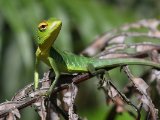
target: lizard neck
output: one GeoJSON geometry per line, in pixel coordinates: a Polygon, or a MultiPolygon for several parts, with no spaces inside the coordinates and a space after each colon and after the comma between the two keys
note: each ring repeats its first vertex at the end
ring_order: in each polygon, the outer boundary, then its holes
{"type": "Polygon", "coordinates": [[[37,49],[39,49],[42,53],[46,53],[50,51],[51,47],[52,47],[53,41],[49,40],[47,42],[46,40],[43,44],[39,44],[37,49]]]}
{"type": "Polygon", "coordinates": [[[49,38],[45,40],[42,44],[38,44],[38,49],[37,47],[36,55],[39,56],[39,55],[42,56],[40,55],[44,56],[48,55],[53,43],[55,39],[56,38],[52,39],[51,37],[51,35],[49,38]]]}
{"type": "Polygon", "coordinates": [[[36,56],[40,58],[47,58],[47,57],[49,54],[50,48],[47,47],[47,49],[41,48],[39,45],[36,51],[36,56]]]}

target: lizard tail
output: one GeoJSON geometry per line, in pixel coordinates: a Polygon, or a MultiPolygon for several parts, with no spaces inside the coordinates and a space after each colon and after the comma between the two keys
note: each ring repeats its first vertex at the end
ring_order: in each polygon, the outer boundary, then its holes
{"type": "Polygon", "coordinates": [[[160,69],[160,64],[158,63],[147,60],[135,58],[114,58],[110,59],[96,59],[92,60],[92,63],[96,69],[105,68],[112,68],[125,65],[141,65],[150,66],[155,68],[160,69]]]}

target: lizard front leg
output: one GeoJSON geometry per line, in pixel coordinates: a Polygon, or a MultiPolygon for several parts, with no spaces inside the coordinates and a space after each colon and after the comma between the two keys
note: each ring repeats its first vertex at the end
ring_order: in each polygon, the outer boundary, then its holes
{"type": "Polygon", "coordinates": [[[36,90],[38,87],[39,80],[38,67],[39,61],[37,57],[35,62],[35,66],[34,70],[35,68],[34,73],[34,89],[36,90]]]}
{"type": "Polygon", "coordinates": [[[57,65],[53,58],[49,57],[48,59],[51,66],[55,74],[55,80],[54,80],[46,94],[46,96],[50,96],[53,90],[54,89],[57,82],[59,78],[60,74],[59,70],[58,69],[57,65]]]}

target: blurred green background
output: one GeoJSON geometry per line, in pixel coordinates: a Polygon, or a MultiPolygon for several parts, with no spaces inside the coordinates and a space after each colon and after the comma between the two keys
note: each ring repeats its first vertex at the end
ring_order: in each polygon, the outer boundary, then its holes
{"type": "MultiPolygon", "coordinates": [[[[119,26],[125,23],[127,23],[144,18],[159,18],[160,4],[160,0],[0,0],[0,69],[0,102],[4,102],[6,100],[10,100],[14,93],[29,83],[33,81],[34,56],[35,48],[34,40],[36,37],[35,33],[37,28],[37,24],[44,19],[48,19],[50,17],[57,17],[63,21],[63,26],[60,34],[56,42],[56,46],[62,49],[78,53],[84,49],[88,45],[99,35],[111,29],[119,26]]],[[[110,107],[105,105],[105,99],[103,93],[97,90],[97,82],[86,81],[88,82],[81,84],[80,91],[77,98],[78,106],[78,111],[82,117],[86,117],[90,120],[101,120],[105,118],[110,107]]],[[[22,118],[20,119],[26,120],[30,119],[31,120],[38,118],[36,113],[32,108],[28,108],[22,111],[22,118]]],[[[132,119],[127,113],[121,115],[117,117],[117,120],[126,119],[132,119]]],[[[43,63],[41,66],[41,77],[43,72],[49,70],[43,63]]]]}

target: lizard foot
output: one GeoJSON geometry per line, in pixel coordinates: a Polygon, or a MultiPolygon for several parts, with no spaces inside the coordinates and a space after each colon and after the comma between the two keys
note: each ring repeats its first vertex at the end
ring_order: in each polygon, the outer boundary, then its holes
{"type": "Polygon", "coordinates": [[[50,97],[52,93],[53,92],[49,90],[45,92],[44,95],[46,97],[50,97]]]}

